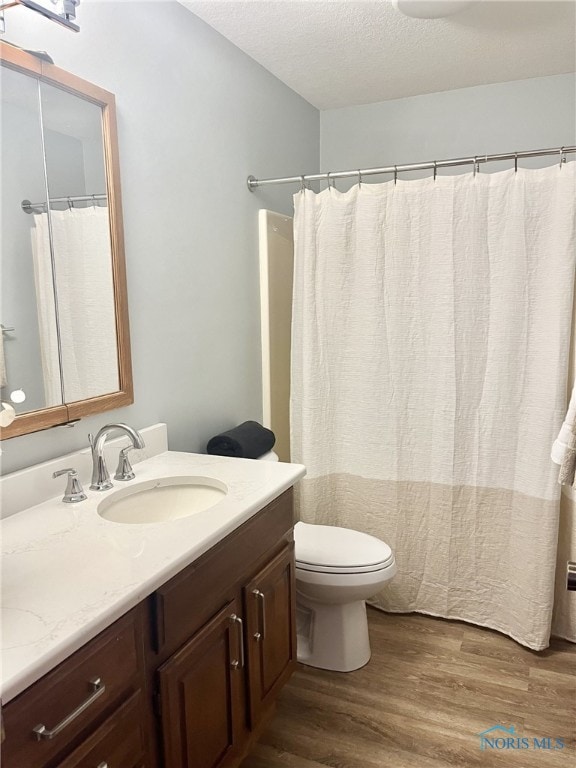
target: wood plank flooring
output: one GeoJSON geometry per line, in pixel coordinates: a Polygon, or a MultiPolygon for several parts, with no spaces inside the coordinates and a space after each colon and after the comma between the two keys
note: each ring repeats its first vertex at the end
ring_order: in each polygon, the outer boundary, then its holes
{"type": "Polygon", "coordinates": [[[450,766],[461,768],[576,768],[576,645],[555,639],[547,651],[536,653],[495,632],[461,623],[417,615],[391,615],[368,609],[373,658],[365,668],[345,675],[301,666],[280,696],[276,717],[241,768],[440,768],[450,766]],[[529,739],[530,749],[481,750],[478,734],[496,724],[515,727],[515,736],[529,739]],[[554,750],[533,748],[533,737],[564,737],[565,748],[554,750]]]}

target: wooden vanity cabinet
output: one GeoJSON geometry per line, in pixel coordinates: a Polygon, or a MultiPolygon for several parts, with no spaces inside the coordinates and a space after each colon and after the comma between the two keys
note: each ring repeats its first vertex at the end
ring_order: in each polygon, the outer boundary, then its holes
{"type": "Polygon", "coordinates": [[[146,701],[143,634],[145,614],[142,605],[120,619],[5,706],[2,712],[5,739],[2,744],[2,767],[8,768],[98,768],[104,764],[112,768],[148,768],[148,735],[145,724],[146,701]],[[40,725],[46,726],[45,736],[36,734],[40,725]]]}
{"type": "Polygon", "coordinates": [[[136,607],[9,703],[3,709],[4,740],[2,744],[2,768],[237,768],[273,712],[276,694],[292,673],[296,660],[293,517],[293,501],[291,488],[230,534],[136,607]],[[38,738],[35,729],[41,723],[50,731],[50,738],[38,738]]]}
{"type": "Polygon", "coordinates": [[[150,608],[156,641],[149,656],[149,671],[156,698],[161,725],[159,733],[159,764],[167,768],[234,768],[238,766],[272,714],[277,693],[290,676],[296,663],[293,515],[292,491],[288,491],[270,504],[152,596],[150,608]]]}

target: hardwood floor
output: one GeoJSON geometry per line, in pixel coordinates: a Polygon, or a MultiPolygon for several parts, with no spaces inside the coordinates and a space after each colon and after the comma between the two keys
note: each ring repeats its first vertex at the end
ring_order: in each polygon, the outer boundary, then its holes
{"type": "MultiPolygon", "coordinates": [[[[373,656],[367,667],[347,675],[300,666],[280,697],[276,716],[251,755],[243,763],[241,768],[442,768],[447,766],[493,768],[522,768],[543,767],[572,768],[576,765],[576,645],[557,640],[545,652],[532,652],[496,632],[459,623],[417,615],[390,615],[369,609],[369,622],[373,656]],[[528,749],[481,749],[478,734],[497,724],[515,727],[514,737],[527,738],[528,749]],[[533,737],[564,738],[564,749],[534,748],[533,737]]],[[[510,737],[506,732],[496,732],[487,738],[510,737]]]]}

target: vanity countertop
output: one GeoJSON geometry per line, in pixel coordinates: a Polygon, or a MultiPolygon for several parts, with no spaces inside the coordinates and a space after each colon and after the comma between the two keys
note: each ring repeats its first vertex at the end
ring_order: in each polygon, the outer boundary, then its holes
{"type": "Polygon", "coordinates": [[[112,490],[104,492],[87,491],[88,499],[76,504],[64,504],[60,496],[17,513],[2,521],[2,700],[5,704],[53,668],[243,523],[306,473],[302,465],[173,452],[168,451],[136,464],[136,482],[187,475],[198,475],[222,481],[228,488],[228,494],[214,507],[188,517],[168,522],[128,525],[107,521],[98,515],[97,506],[104,499],[128,485],[116,482],[112,490]]]}

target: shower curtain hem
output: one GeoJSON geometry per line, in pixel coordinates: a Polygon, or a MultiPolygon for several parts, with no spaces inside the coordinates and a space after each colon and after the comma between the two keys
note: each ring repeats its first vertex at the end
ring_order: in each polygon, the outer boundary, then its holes
{"type": "MultiPolygon", "coordinates": [[[[453,621],[460,621],[474,626],[478,626],[496,631],[510,638],[524,647],[537,652],[545,650],[549,647],[549,641],[546,645],[531,644],[520,639],[512,633],[496,625],[485,622],[473,621],[454,614],[442,614],[429,611],[420,610],[414,611],[401,611],[387,610],[379,606],[368,601],[368,605],[384,613],[401,615],[420,614],[453,621]]],[[[569,641],[569,638],[561,638],[569,641]]]]}
{"type": "Polygon", "coordinates": [[[573,644],[576,644],[576,636],[571,636],[564,634],[557,633],[553,632],[550,636],[556,639],[560,639],[573,644]]]}

